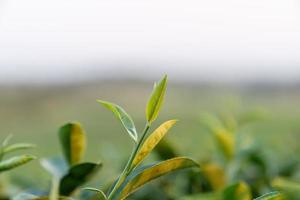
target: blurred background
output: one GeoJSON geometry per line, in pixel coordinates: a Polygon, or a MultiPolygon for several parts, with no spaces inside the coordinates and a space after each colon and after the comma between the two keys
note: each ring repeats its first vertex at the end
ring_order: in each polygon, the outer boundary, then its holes
{"type": "MultiPolygon", "coordinates": [[[[182,154],[198,159],[207,158],[214,149],[210,134],[199,124],[202,113],[227,112],[239,112],[255,110],[264,110],[264,121],[247,126],[243,131],[253,137],[256,143],[262,145],[267,152],[275,152],[273,162],[279,164],[300,154],[300,2],[296,0],[216,0],[206,1],[192,0],[188,1],[166,0],[139,1],[135,0],[87,0],[60,1],[14,0],[0,0],[0,136],[2,141],[8,134],[13,134],[13,141],[18,142],[22,141],[37,144],[34,154],[40,157],[50,157],[61,153],[57,133],[59,127],[68,121],[79,120],[87,131],[89,144],[86,160],[101,160],[105,163],[104,170],[99,175],[104,181],[119,172],[121,164],[127,159],[132,143],[117,120],[106,110],[96,103],[96,99],[108,100],[117,103],[127,110],[136,122],[137,127],[141,130],[145,122],[144,109],[154,81],[158,80],[166,73],[169,77],[169,86],[162,112],[156,125],[165,120],[175,118],[180,120],[168,138],[182,154]]],[[[33,163],[14,170],[8,178],[14,181],[36,184],[40,187],[48,184],[47,175],[40,166],[38,160],[33,163]],[[33,169],[38,179],[31,179],[33,169]]]]}

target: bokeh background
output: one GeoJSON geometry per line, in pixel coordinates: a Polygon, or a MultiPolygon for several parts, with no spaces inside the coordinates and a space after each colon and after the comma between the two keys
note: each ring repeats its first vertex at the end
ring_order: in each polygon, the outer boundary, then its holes
{"type": "MultiPolygon", "coordinates": [[[[264,119],[243,129],[244,133],[254,138],[255,143],[265,146],[266,153],[273,153],[274,166],[300,155],[300,4],[298,0],[220,0],[202,1],[196,0],[186,1],[168,0],[158,1],[116,0],[106,1],[98,0],[48,1],[26,0],[0,0],[0,136],[2,140],[8,135],[13,134],[13,141],[17,142],[22,141],[37,144],[37,148],[31,152],[40,157],[49,157],[61,154],[56,130],[67,121],[80,121],[87,131],[89,144],[86,160],[101,160],[105,163],[104,169],[98,176],[104,181],[115,176],[123,162],[127,159],[132,143],[117,120],[106,110],[96,103],[96,99],[108,100],[123,106],[131,115],[140,131],[143,127],[145,106],[154,82],[158,80],[166,73],[169,77],[169,86],[163,109],[156,125],[167,119],[174,118],[181,120],[168,138],[182,154],[198,159],[208,157],[215,148],[209,133],[199,124],[202,113],[228,112],[239,112],[257,110],[264,112],[264,119]]],[[[49,184],[49,176],[36,161],[8,174],[6,178],[25,186],[31,183],[41,188],[49,184]]]]}

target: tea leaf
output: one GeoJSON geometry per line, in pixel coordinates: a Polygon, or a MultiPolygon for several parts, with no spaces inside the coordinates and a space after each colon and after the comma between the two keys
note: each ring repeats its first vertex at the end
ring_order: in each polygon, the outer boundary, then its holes
{"type": "Polygon", "coordinates": [[[123,200],[124,199],[137,190],[142,186],[150,181],[159,177],[167,174],[174,171],[186,168],[195,167],[199,167],[199,165],[194,161],[188,158],[182,157],[178,157],[176,158],[170,159],[151,166],[141,171],[139,170],[135,170],[139,173],[134,173],[128,177],[128,179],[124,184],[124,188],[121,188],[121,192],[120,197],[119,199],[123,200]]]}
{"type": "Polygon", "coordinates": [[[73,166],[69,169],[68,173],[61,179],[59,189],[59,194],[61,195],[68,196],[77,188],[82,185],[89,180],[92,176],[94,174],[102,167],[102,163],[82,163],[73,166]]]}
{"type": "Polygon", "coordinates": [[[19,166],[27,163],[30,162],[30,161],[35,159],[35,157],[30,155],[22,155],[20,156],[16,156],[0,162],[0,172],[1,172],[12,169],[19,166]]]}
{"type": "Polygon", "coordinates": [[[22,143],[16,143],[18,144],[13,144],[5,147],[3,150],[3,152],[4,154],[12,152],[19,150],[27,149],[32,148],[33,148],[36,146],[32,144],[22,143]]]}
{"type": "Polygon", "coordinates": [[[97,198],[96,196],[97,200],[107,200],[107,198],[104,192],[98,189],[94,188],[83,188],[84,190],[88,190],[94,192],[98,193],[97,194],[97,198]]]}
{"type": "Polygon", "coordinates": [[[13,135],[11,134],[9,134],[4,140],[2,143],[2,147],[6,147],[11,139],[12,139],[13,135]]]}
{"type": "Polygon", "coordinates": [[[140,149],[138,153],[135,157],[132,164],[132,168],[134,168],[140,164],[146,157],[155,147],[166,134],[171,127],[178,121],[174,120],[169,120],[158,127],[145,141],[140,149]]]}
{"type": "Polygon", "coordinates": [[[229,160],[233,158],[235,151],[235,139],[232,133],[227,131],[228,130],[222,129],[217,129],[214,131],[216,139],[218,145],[225,157],[229,160]]]}
{"type": "Polygon", "coordinates": [[[137,132],[133,121],[131,117],[128,115],[124,109],[117,105],[112,103],[100,100],[96,100],[105,107],[112,111],[115,115],[121,122],[128,133],[132,139],[136,142],[137,142],[138,138],[137,132]]]}
{"type": "Polygon", "coordinates": [[[253,199],[256,200],[283,200],[284,198],[282,194],[276,191],[272,192],[265,194],[260,197],[253,199]]]}
{"type": "Polygon", "coordinates": [[[250,189],[248,185],[247,184],[243,182],[239,182],[239,183],[234,184],[226,188],[223,193],[223,200],[252,200],[252,197],[250,189]]]}
{"type": "Polygon", "coordinates": [[[154,85],[154,88],[151,95],[146,108],[146,118],[148,122],[148,123],[152,123],[157,117],[160,109],[163,102],[166,89],[167,85],[167,76],[165,75],[161,81],[157,84],[154,85]]]}
{"type": "Polygon", "coordinates": [[[68,123],[60,128],[59,133],[59,135],[65,158],[70,165],[73,165],[78,163],[81,161],[84,154],[86,143],[85,133],[83,129],[80,124],[81,123],[74,122],[72,123],[68,123]]]}
{"type": "Polygon", "coordinates": [[[214,163],[204,163],[206,164],[202,164],[201,170],[203,174],[203,175],[208,181],[211,186],[214,190],[218,190],[223,189],[226,183],[226,178],[224,170],[218,165],[214,163]]]}

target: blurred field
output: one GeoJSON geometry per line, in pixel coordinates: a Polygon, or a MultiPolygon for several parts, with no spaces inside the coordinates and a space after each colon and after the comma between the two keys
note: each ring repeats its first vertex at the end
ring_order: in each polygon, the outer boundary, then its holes
{"type": "MultiPolygon", "coordinates": [[[[66,122],[75,120],[81,122],[87,132],[89,145],[86,160],[103,160],[104,168],[99,175],[100,179],[104,181],[118,172],[133,143],[113,115],[96,103],[96,99],[108,100],[117,103],[126,109],[134,119],[139,130],[143,128],[145,120],[144,114],[145,106],[148,96],[152,89],[152,83],[129,81],[116,81],[107,83],[101,82],[93,82],[80,85],[65,86],[15,87],[0,87],[0,131],[2,140],[9,134],[14,134],[13,141],[17,142],[21,141],[37,144],[37,148],[32,152],[39,157],[55,156],[60,152],[57,135],[58,128],[66,122]],[[114,168],[104,166],[115,166],[114,168]]],[[[262,121],[244,127],[241,131],[252,136],[258,144],[265,145],[266,154],[272,152],[275,165],[279,165],[289,159],[298,157],[300,150],[300,87],[292,86],[260,86],[256,85],[236,87],[216,85],[189,85],[172,83],[169,87],[161,115],[157,121],[156,125],[174,116],[180,121],[171,132],[170,140],[182,154],[198,159],[208,157],[214,148],[211,137],[200,124],[200,115],[205,112],[213,112],[231,111],[240,112],[259,108],[266,110],[266,118],[262,121]]],[[[48,176],[40,166],[38,160],[21,168],[14,170],[8,174],[13,174],[12,181],[18,181],[22,186],[31,183],[43,187],[49,183],[48,176]]]]}

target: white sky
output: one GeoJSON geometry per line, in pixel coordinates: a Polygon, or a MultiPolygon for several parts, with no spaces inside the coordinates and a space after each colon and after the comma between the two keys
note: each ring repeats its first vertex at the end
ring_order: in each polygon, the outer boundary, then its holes
{"type": "Polygon", "coordinates": [[[263,79],[270,79],[280,81],[289,81],[300,80],[300,0],[147,0],[0,0],[0,83],[58,81],[65,81],[83,79],[90,77],[124,76],[124,75],[152,77],[167,73],[177,79],[236,81],[263,79]]]}

